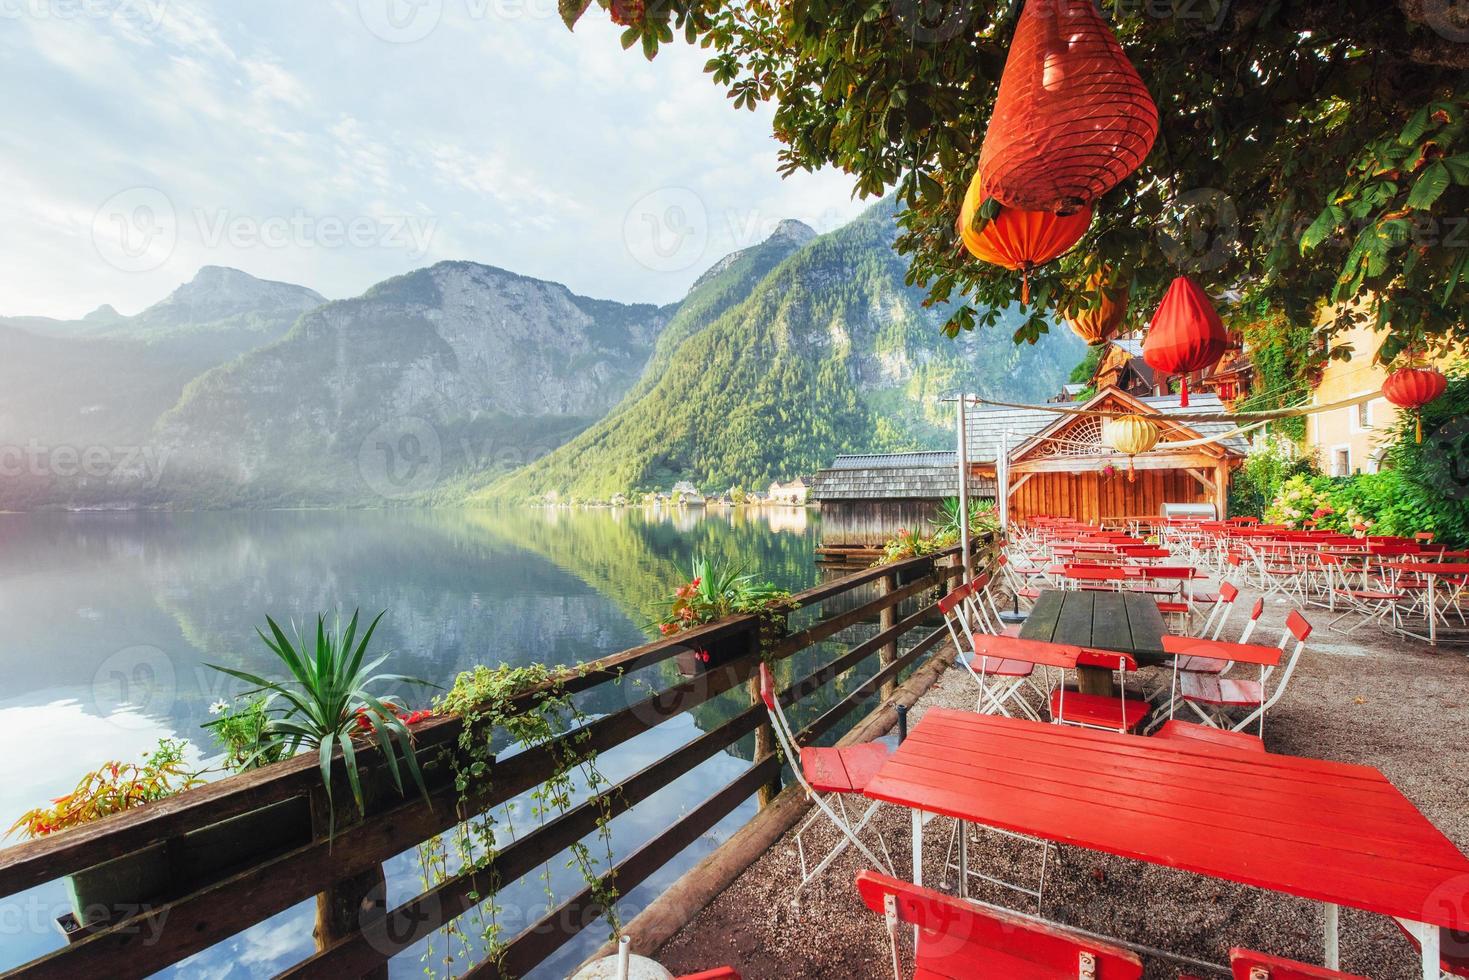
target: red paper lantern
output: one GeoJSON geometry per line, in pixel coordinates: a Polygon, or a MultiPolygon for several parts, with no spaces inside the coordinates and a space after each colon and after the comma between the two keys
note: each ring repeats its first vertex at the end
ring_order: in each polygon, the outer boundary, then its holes
{"type": "Polygon", "coordinates": [[[1417,411],[1416,440],[1420,444],[1422,440],[1421,407],[1431,402],[1443,394],[1447,386],[1447,378],[1434,368],[1415,368],[1409,367],[1392,372],[1383,383],[1382,393],[1393,405],[1417,411]]]}
{"type": "Polygon", "coordinates": [[[1021,13],[1003,72],[994,109],[981,151],[980,172],[993,197],[1012,208],[1068,214],[1086,208],[1140,166],[1158,133],[1158,112],[1149,92],[1097,10],[1095,0],[1032,0],[1021,13]]]}
{"type": "Polygon", "coordinates": [[[977,171],[966,192],[956,228],[966,248],[976,258],[1022,273],[1021,303],[1029,303],[1028,272],[1034,267],[1053,260],[1068,251],[1086,233],[1092,213],[1089,207],[1065,217],[1046,212],[1027,211],[1001,206],[998,213],[976,230],[975,225],[976,214],[987,197],[977,171]]]}
{"type": "Polygon", "coordinates": [[[1184,375],[1180,406],[1188,407],[1187,374],[1214,365],[1224,353],[1228,344],[1228,338],[1219,315],[1203,290],[1187,277],[1181,275],[1173,281],[1153,317],[1143,345],[1143,356],[1146,363],[1162,375],[1184,375]]]}

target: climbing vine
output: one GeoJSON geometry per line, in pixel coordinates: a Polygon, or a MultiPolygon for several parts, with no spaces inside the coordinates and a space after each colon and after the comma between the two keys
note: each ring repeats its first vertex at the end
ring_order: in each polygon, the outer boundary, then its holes
{"type": "MultiPolygon", "coordinates": [[[[511,799],[496,807],[482,808],[477,802],[492,793],[496,750],[547,751],[551,772],[529,793],[528,810],[519,819],[539,826],[573,809],[584,794],[598,810],[593,844],[580,840],[570,845],[567,866],[576,868],[587,884],[594,906],[604,910],[613,938],[620,927],[615,908],[617,896],[610,824],[612,818],[611,781],[599,769],[584,716],[564,686],[581,668],[538,665],[511,667],[503,664],[494,669],[481,665],[458,675],[452,688],[435,702],[437,712],[456,715],[463,721],[455,750],[448,756],[461,820],[452,831],[419,845],[420,872],[426,888],[433,888],[455,874],[477,876],[469,899],[476,903],[479,950],[464,927],[453,921],[443,926],[444,948],[436,951],[431,942],[423,955],[426,971],[432,974],[436,960],[445,975],[452,975],[457,962],[467,969],[477,953],[503,970],[507,943],[502,935],[501,884],[495,862],[504,847],[529,829],[516,823],[522,804],[511,799]]],[[[549,862],[540,875],[549,907],[556,907],[549,862]]]]}

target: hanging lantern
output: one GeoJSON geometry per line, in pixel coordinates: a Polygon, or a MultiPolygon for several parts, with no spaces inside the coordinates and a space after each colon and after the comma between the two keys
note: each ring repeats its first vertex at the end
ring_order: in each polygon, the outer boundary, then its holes
{"type": "Polygon", "coordinates": [[[1203,290],[1187,277],[1181,275],[1173,281],[1153,317],[1143,345],[1143,358],[1150,367],[1164,375],[1183,375],[1180,405],[1186,408],[1189,404],[1186,374],[1216,364],[1227,348],[1228,338],[1219,315],[1203,290]]]}
{"type": "Polygon", "coordinates": [[[1099,346],[1106,343],[1114,336],[1124,320],[1127,311],[1129,292],[1127,285],[1114,287],[1108,281],[1107,271],[1099,267],[1087,278],[1086,291],[1090,294],[1101,296],[1099,306],[1082,310],[1066,322],[1075,334],[1092,346],[1099,346]]]}
{"type": "Polygon", "coordinates": [[[1022,11],[1013,37],[981,153],[980,172],[992,196],[1009,207],[1069,215],[1089,206],[1139,167],[1154,143],[1159,127],[1157,108],[1139,76],[1091,0],[1032,0],[1022,11]]]}
{"type": "Polygon", "coordinates": [[[1050,262],[1070,249],[1084,234],[1091,220],[1091,210],[1086,208],[1064,217],[1049,213],[1019,210],[1001,205],[997,214],[976,230],[976,218],[986,196],[977,171],[967,190],[957,224],[957,230],[968,251],[977,258],[1022,273],[1021,303],[1029,304],[1028,273],[1032,268],[1050,262]]]}
{"type": "Polygon", "coordinates": [[[1417,416],[1416,427],[1416,442],[1422,443],[1422,419],[1421,408],[1443,394],[1447,386],[1447,378],[1434,368],[1416,368],[1410,367],[1393,371],[1383,383],[1382,392],[1389,402],[1401,408],[1415,410],[1417,416]]]}
{"type": "Polygon", "coordinates": [[[1133,414],[1110,419],[1104,419],[1102,427],[1102,439],[1112,450],[1129,455],[1129,482],[1135,482],[1134,456],[1148,452],[1156,446],[1160,433],[1155,423],[1143,416],[1133,414]]]}

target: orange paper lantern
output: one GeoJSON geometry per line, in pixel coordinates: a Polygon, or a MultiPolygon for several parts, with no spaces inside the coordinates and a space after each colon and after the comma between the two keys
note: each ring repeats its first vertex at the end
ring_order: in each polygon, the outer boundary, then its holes
{"type": "Polygon", "coordinates": [[[1092,346],[1098,346],[1106,343],[1114,336],[1124,320],[1128,308],[1129,290],[1127,286],[1114,287],[1108,283],[1105,270],[1099,268],[1089,276],[1086,285],[1087,292],[1100,297],[1099,306],[1082,310],[1066,322],[1075,334],[1092,346]]]}
{"type": "Polygon", "coordinates": [[[1447,378],[1434,368],[1417,368],[1409,367],[1392,372],[1383,383],[1382,391],[1387,400],[1398,407],[1412,409],[1417,413],[1416,432],[1416,442],[1422,443],[1422,429],[1421,408],[1443,394],[1447,386],[1447,378]]]}
{"type": "Polygon", "coordinates": [[[1148,365],[1164,375],[1184,375],[1180,406],[1188,407],[1187,373],[1205,369],[1217,362],[1228,346],[1228,338],[1219,315],[1203,290],[1187,277],[1181,275],[1173,281],[1153,317],[1143,345],[1143,358],[1148,365]]]}
{"type": "Polygon", "coordinates": [[[1086,231],[1091,219],[1091,210],[1087,208],[1067,216],[1059,216],[1051,213],[1019,210],[1001,205],[997,214],[976,229],[976,215],[987,197],[977,171],[965,195],[957,225],[957,230],[967,250],[977,258],[1022,273],[1021,303],[1029,303],[1028,273],[1032,268],[1053,260],[1072,248],[1086,231]]]}
{"type": "Polygon", "coordinates": [[[1158,112],[1149,92],[1098,11],[1094,0],[1031,0],[1021,13],[1007,59],[981,153],[980,172],[992,196],[1008,207],[1067,214],[1087,207],[1139,167],[1158,135],[1158,112]]]}

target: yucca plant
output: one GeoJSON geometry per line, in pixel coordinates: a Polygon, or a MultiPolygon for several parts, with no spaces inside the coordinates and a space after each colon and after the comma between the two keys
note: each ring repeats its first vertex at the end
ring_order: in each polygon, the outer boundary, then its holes
{"type": "Polygon", "coordinates": [[[692,561],[692,578],[662,603],[666,610],[653,625],[665,636],[734,614],[776,614],[796,607],[790,593],[767,582],[760,582],[739,563],[697,556],[692,561]]]}
{"type": "Polygon", "coordinates": [[[373,673],[388,657],[365,658],[371,640],[384,614],[380,612],[359,639],[357,610],[344,630],[326,628],[325,617],[319,615],[314,640],[304,637],[296,627],[293,640],[268,616],[269,635],[257,629],[261,639],[289,671],[289,680],[274,680],[227,667],[207,665],[253,686],[248,695],[265,694],[270,718],[266,729],[269,739],[285,745],[286,754],[293,755],[304,749],[316,749],[327,797],[331,822],[334,826],[331,769],[334,752],[340,747],[349,783],[359,814],[365,811],[353,735],[369,730],[375,735],[398,793],[404,793],[398,752],[425,800],[427,793],[410,734],[399,713],[405,709],[398,697],[374,694],[374,690],[392,682],[433,686],[422,680],[401,675],[373,673]]]}
{"type": "MultiPolygon", "coordinates": [[[[970,499],[968,521],[971,533],[982,533],[998,530],[998,512],[995,502],[985,499],[970,499]]],[[[936,530],[936,535],[947,535],[957,540],[960,533],[960,505],[957,497],[943,498],[939,505],[937,519],[929,522],[936,530]]]]}

